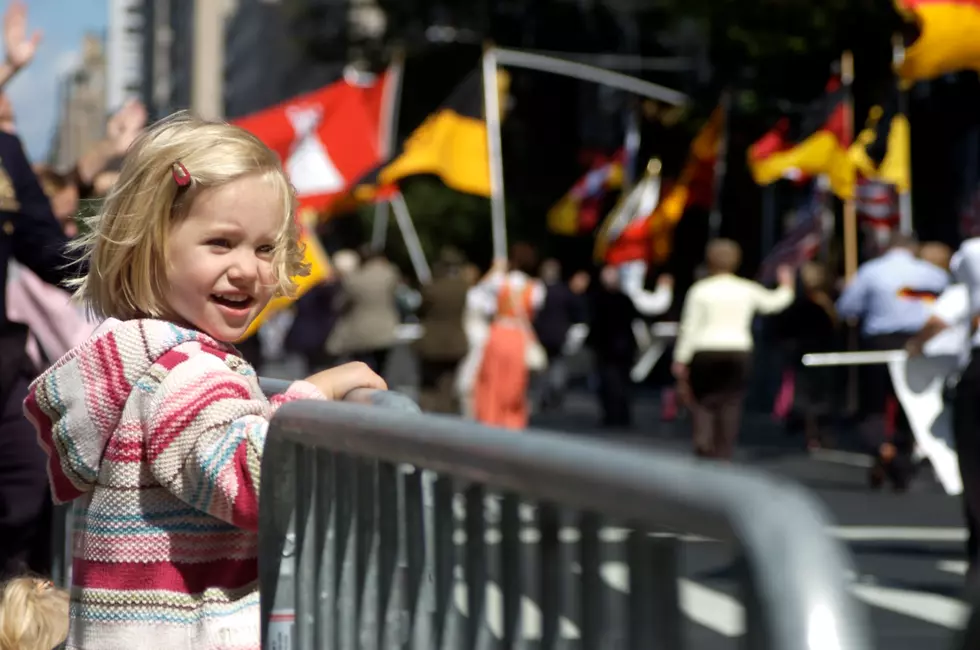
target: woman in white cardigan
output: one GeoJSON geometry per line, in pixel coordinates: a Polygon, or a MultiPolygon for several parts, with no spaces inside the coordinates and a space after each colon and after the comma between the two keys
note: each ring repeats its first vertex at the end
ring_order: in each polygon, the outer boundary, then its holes
{"type": "Polygon", "coordinates": [[[675,345],[672,371],[689,399],[693,418],[693,440],[696,454],[703,457],[731,459],[739,427],[749,371],[753,343],[751,329],[752,318],[758,313],[769,314],[785,310],[794,300],[794,272],[788,267],[780,267],[777,272],[779,287],[771,291],[757,283],[734,275],[741,263],[741,249],[736,242],[724,238],[710,241],[706,251],[707,277],[696,282],[687,293],[682,311],[679,334],[675,345]]]}

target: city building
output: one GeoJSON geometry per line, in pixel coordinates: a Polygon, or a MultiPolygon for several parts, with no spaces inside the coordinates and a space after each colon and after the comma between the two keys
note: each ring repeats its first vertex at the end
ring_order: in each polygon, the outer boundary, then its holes
{"type": "Polygon", "coordinates": [[[106,49],[106,105],[110,112],[119,108],[127,98],[140,96],[143,86],[143,64],[144,30],[143,10],[144,0],[109,0],[108,5],[106,49]]]}
{"type": "Polygon", "coordinates": [[[102,39],[97,35],[87,34],[83,40],[79,65],[73,70],[69,71],[61,81],[61,109],[49,161],[56,169],[67,169],[74,165],[80,156],[101,139],[105,135],[106,109],[106,62],[102,39]]]}
{"type": "Polygon", "coordinates": [[[257,111],[302,93],[310,91],[336,80],[342,73],[346,57],[344,42],[347,6],[346,0],[311,0],[288,2],[280,0],[239,0],[225,27],[224,105],[226,116],[231,119],[257,111]]]}

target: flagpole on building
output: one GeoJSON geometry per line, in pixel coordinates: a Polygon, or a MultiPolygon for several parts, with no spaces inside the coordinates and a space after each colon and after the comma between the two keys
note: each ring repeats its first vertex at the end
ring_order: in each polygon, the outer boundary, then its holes
{"type": "MultiPolygon", "coordinates": [[[[903,235],[912,236],[914,229],[912,206],[912,188],[910,182],[906,192],[898,192],[900,222],[899,223],[900,231],[903,235]]],[[[905,57],[904,41],[901,35],[896,33],[892,36],[893,52],[893,67],[897,73],[905,57]]],[[[908,121],[908,94],[901,81],[899,81],[897,90],[898,96],[898,114],[904,116],[908,121]]],[[[908,174],[911,180],[911,164],[910,162],[908,174]]],[[[911,160],[910,151],[908,160],[911,160]]]]}
{"type": "Polygon", "coordinates": [[[727,169],[727,156],[732,98],[731,90],[725,90],[722,94],[720,103],[722,112],[723,127],[718,145],[714,170],[712,206],[709,217],[709,239],[717,238],[720,234],[722,221],[721,200],[721,193],[727,169]]]}
{"type": "MultiPolygon", "coordinates": [[[[387,160],[393,153],[397,144],[397,131],[400,109],[404,60],[404,54],[402,49],[398,48],[394,53],[389,69],[389,73],[386,77],[386,91],[383,100],[381,125],[384,130],[379,133],[379,148],[382,160],[387,160]]],[[[381,201],[376,204],[373,223],[371,245],[372,249],[380,251],[384,249],[386,245],[389,217],[389,201],[381,201]]]]}
{"type": "Polygon", "coordinates": [[[485,117],[486,121],[490,179],[492,236],[493,250],[495,260],[506,260],[508,256],[507,251],[507,240],[502,151],[500,101],[498,79],[498,65],[496,49],[489,45],[484,50],[482,64],[485,117]]]}
{"type": "MultiPolygon", "coordinates": [[[[853,196],[844,202],[844,231],[843,236],[844,250],[845,276],[848,280],[856,273],[858,264],[858,242],[856,204],[853,196]]],[[[851,90],[854,79],[854,69],[853,54],[849,51],[845,51],[841,59],[841,82],[846,91],[846,96],[844,109],[845,117],[844,121],[845,141],[849,143],[854,139],[854,125],[853,102],[851,90]]]]}

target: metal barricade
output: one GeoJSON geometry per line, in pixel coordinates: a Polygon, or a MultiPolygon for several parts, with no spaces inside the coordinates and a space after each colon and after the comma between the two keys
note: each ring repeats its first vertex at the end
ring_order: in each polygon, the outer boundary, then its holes
{"type": "Polygon", "coordinates": [[[263,648],[281,650],[404,648],[460,650],[523,646],[528,598],[537,603],[533,622],[541,648],[569,647],[569,627],[574,627],[574,648],[591,649],[687,648],[678,585],[679,541],[669,530],[733,541],[740,545],[739,581],[746,614],[742,648],[784,650],[863,650],[871,647],[865,609],[850,597],[845,585],[851,566],[847,553],[823,532],[828,521],[821,506],[796,486],[736,467],[698,462],[684,456],[643,451],[602,441],[531,430],[518,433],[488,428],[458,419],[399,412],[394,399],[388,409],[310,402],[287,403],[272,421],[262,466],[259,542],[263,648]],[[603,587],[602,544],[613,523],[621,533],[629,572],[623,595],[614,600],[603,587]],[[492,527],[488,496],[498,509],[492,527]],[[578,609],[574,626],[566,616],[570,608],[578,609]]]}

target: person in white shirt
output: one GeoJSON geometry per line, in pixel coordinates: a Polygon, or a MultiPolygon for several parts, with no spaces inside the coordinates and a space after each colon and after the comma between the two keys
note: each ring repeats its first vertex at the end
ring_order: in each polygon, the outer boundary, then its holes
{"type": "Polygon", "coordinates": [[[698,456],[725,459],[731,459],[739,428],[753,345],[750,322],[757,313],[770,314],[785,310],[794,300],[794,273],[789,267],[780,267],[777,272],[779,287],[771,291],[757,283],[734,275],[741,263],[741,249],[736,242],[724,238],[710,241],[706,251],[707,277],[694,283],[685,298],[674,354],[673,373],[683,387],[692,406],[694,449],[698,456]]]}
{"type": "Polygon", "coordinates": [[[976,353],[980,345],[980,332],[976,326],[980,308],[980,238],[973,238],[963,242],[949,267],[956,281],[966,289],[967,312],[962,315],[962,296],[941,313],[934,313],[924,328],[926,332],[916,338],[925,339],[947,329],[943,326],[948,324],[956,336],[970,336],[971,357],[960,372],[953,397],[953,431],[963,487],[964,506],[969,534],[967,543],[968,581],[975,582],[980,564],[980,538],[977,533],[980,519],[980,438],[977,434],[980,426],[980,356],[976,353]]]}
{"type": "Polygon", "coordinates": [[[517,430],[526,428],[529,417],[528,387],[531,368],[528,357],[529,347],[538,344],[532,324],[535,315],[545,300],[547,291],[543,283],[533,277],[537,260],[535,250],[527,243],[515,243],[511,249],[510,262],[496,262],[494,272],[469,291],[466,308],[482,312],[492,319],[473,388],[473,409],[476,420],[484,424],[517,430]]]}

